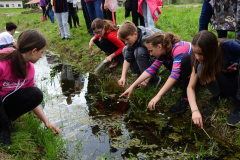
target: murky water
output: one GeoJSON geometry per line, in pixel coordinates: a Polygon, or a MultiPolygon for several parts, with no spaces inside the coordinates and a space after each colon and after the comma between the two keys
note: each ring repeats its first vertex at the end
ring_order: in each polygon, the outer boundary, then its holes
{"type": "Polygon", "coordinates": [[[211,132],[211,129],[205,129],[213,139],[210,140],[202,130],[195,126],[191,126],[191,117],[177,116],[165,111],[168,109],[164,107],[158,112],[143,111],[142,106],[137,106],[135,102],[140,98],[136,97],[131,101],[127,102],[126,100],[116,98],[124,91],[116,83],[106,78],[104,79],[96,77],[96,75],[88,73],[84,75],[79,74],[75,68],[61,61],[56,60],[56,56],[45,56],[35,64],[36,74],[36,85],[41,88],[44,94],[44,111],[50,121],[61,128],[64,139],[69,140],[68,149],[69,159],[98,159],[102,158],[111,159],[178,159],[194,157],[197,159],[227,159],[240,157],[238,152],[239,148],[232,146],[225,142],[215,133],[211,132]],[[80,141],[82,145],[80,148],[80,141]]]}

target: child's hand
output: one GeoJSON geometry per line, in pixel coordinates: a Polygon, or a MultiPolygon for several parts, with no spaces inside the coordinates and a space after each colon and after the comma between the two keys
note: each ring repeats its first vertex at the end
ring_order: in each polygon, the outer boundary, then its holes
{"type": "Polygon", "coordinates": [[[62,131],[60,129],[48,121],[47,125],[46,123],[45,125],[50,129],[53,131],[56,131],[54,132],[58,134],[62,131]]]}
{"type": "Polygon", "coordinates": [[[133,90],[133,88],[129,87],[123,94],[119,96],[120,98],[123,97],[123,96],[128,98],[129,99],[131,94],[133,90]]]}
{"type": "Polygon", "coordinates": [[[105,64],[106,63],[108,63],[112,61],[112,57],[110,55],[105,58],[106,60],[105,64]]]}
{"type": "Polygon", "coordinates": [[[125,81],[126,83],[125,78],[121,78],[118,82],[119,85],[123,87],[125,86],[125,81]]]}
{"type": "Polygon", "coordinates": [[[92,52],[93,48],[94,42],[91,40],[90,39],[89,46],[89,47],[92,52]]]}
{"type": "Polygon", "coordinates": [[[157,103],[161,98],[161,96],[160,98],[157,94],[149,103],[147,108],[150,110],[155,109],[155,107],[157,103]]]}
{"type": "Polygon", "coordinates": [[[104,10],[108,10],[107,4],[105,2],[104,6],[104,10]]]}
{"type": "Polygon", "coordinates": [[[197,125],[202,128],[203,128],[203,125],[201,113],[198,111],[194,112],[192,114],[192,119],[195,125],[197,125]]]}
{"type": "Polygon", "coordinates": [[[141,82],[138,86],[142,88],[145,88],[147,85],[147,83],[143,81],[144,82],[141,82]]]}

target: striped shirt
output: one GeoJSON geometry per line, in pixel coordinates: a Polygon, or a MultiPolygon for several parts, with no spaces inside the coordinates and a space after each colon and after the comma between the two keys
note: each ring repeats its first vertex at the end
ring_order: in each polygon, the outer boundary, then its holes
{"type": "Polygon", "coordinates": [[[179,41],[179,42],[173,45],[173,48],[171,53],[171,57],[172,58],[164,59],[160,57],[160,59],[156,59],[154,63],[147,69],[146,68],[146,72],[150,74],[152,76],[156,73],[161,66],[163,64],[167,66],[172,66],[172,70],[170,76],[176,80],[178,80],[180,76],[181,68],[181,63],[182,57],[186,54],[191,54],[192,52],[192,48],[191,43],[182,41],[179,41]]]}

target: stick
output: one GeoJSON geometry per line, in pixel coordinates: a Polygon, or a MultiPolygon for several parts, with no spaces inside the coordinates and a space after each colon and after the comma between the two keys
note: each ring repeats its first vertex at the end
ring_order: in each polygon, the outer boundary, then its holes
{"type": "Polygon", "coordinates": [[[207,132],[206,132],[204,128],[202,128],[205,133],[209,138],[210,139],[211,139],[207,132]]]}

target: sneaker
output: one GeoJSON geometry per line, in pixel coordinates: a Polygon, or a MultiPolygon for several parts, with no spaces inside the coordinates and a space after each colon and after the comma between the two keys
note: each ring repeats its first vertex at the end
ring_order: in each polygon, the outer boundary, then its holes
{"type": "Polygon", "coordinates": [[[3,143],[3,145],[7,146],[11,145],[11,130],[12,126],[11,125],[11,121],[8,122],[2,126],[0,128],[0,143],[3,143]]]}
{"type": "Polygon", "coordinates": [[[169,109],[169,111],[175,114],[179,114],[185,112],[186,111],[189,104],[189,102],[183,99],[185,98],[181,97],[180,97],[175,105],[171,106],[169,109]]]}
{"type": "Polygon", "coordinates": [[[219,96],[215,97],[213,97],[210,101],[205,107],[203,111],[203,116],[207,117],[212,115],[213,113],[216,109],[217,108],[219,107],[219,96]]]}
{"type": "Polygon", "coordinates": [[[227,124],[231,126],[235,126],[238,122],[239,124],[240,118],[240,100],[236,99],[235,99],[230,113],[227,120],[227,124]]]}

